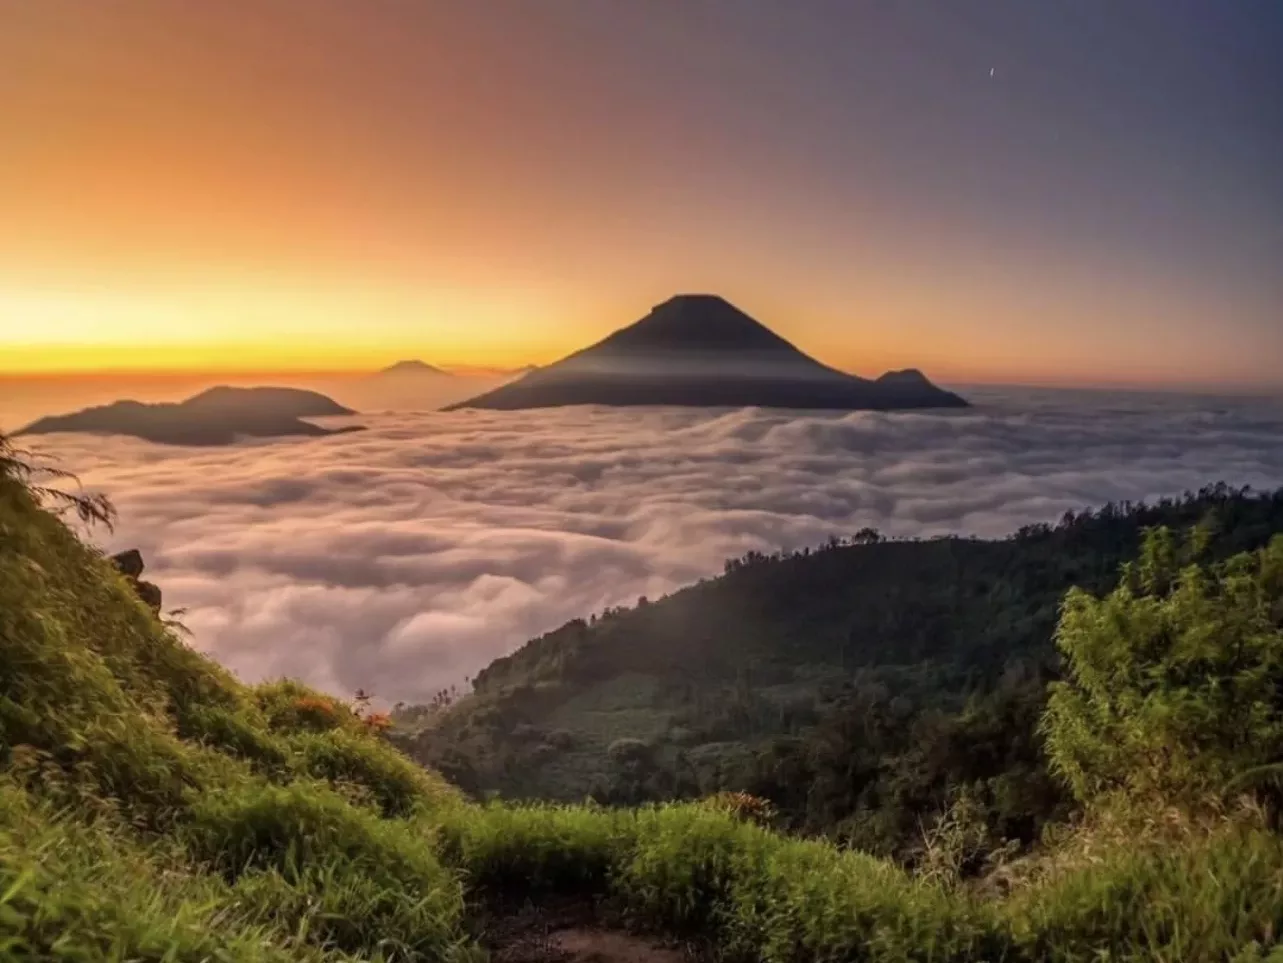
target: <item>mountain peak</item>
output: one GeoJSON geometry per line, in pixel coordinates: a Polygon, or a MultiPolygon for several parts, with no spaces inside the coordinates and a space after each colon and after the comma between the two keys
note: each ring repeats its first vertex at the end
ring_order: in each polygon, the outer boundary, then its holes
{"type": "Polygon", "coordinates": [[[653,311],[678,308],[702,308],[706,309],[726,307],[734,307],[727,299],[712,293],[689,292],[675,294],[654,307],[653,311]]]}
{"type": "MultiPolygon", "coordinates": [[[[188,411],[205,411],[219,415],[234,415],[244,411],[253,412],[268,412],[289,417],[315,417],[356,414],[353,410],[340,405],[321,393],[306,389],[287,387],[257,386],[246,387],[221,385],[208,388],[175,406],[188,411]]],[[[149,405],[154,409],[162,405],[149,405]]]]}
{"type": "Polygon", "coordinates": [[[725,299],[712,293],[687,293],[674,296],[654,306],[646,316],[598,342],[491,391],[448,408],[522,409],[569,405],[737,407],[856,410],[967,406],[961,398],[937,388],[917,372],[894,372],[875,382],[845,374],[812,358],[725,299]]]}
{"type": "Polygon", "coordinates": [[[665,351],[672,350],[704,352],[796,352],[792,345],[721,296],[704,293],[687,293],[676,295],[654,306],[644,318],[610,336],[591,350],[602,351],[665,351]]]}
{"type": "Polygon", "coordinates": [[[888,371],[877,379],[879,383],[891,383],[909,385],[929,384],[929,382],[925,375],[918,369],[914,368],[892,371],[888,371]]]}
{"type": "Polygon", "coordinates": [[[378,374],[390,375],[405,374],[422,374],[443,375],[448,374],[444,370],[417,359],[409,359],[399,361],[379,371],[378,374]]]}

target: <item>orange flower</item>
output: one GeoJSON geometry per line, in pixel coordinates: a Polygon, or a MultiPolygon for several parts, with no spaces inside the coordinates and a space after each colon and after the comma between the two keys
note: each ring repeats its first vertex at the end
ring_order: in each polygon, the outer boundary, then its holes
{"type": "Polygon", "coordinates": [[[336,714],[336,708],[332,702],[326,699],[311,697],[301,697],[295,701],[294,709],[301,713],[313,713],[332,716],[336,714]]]}
{"type": "Polygon", "coordinates": [[[744,820],[764,824],[769,823],[775,815],[774,807],[766,800],[744,792],[732,791],[724,791],[709,796],[703,801],[706,805],[744,820]]]}

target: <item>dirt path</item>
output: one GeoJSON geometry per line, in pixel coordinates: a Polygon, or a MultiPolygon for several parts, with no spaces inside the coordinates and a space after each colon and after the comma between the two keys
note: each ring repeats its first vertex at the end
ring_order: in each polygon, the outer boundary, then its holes
{"type": "Polygon", "coordinates": [[[494,908],[495,912],[486,919],[478,935],[491,952],[494,963],[696,963],[698,958],[691,949],[655,938],[634,935],[609,924],[610,914],[603,914],[591,902],[569,899],[553,905],[494,908]]]}
{"type": "Polygon", "coordinates": [[[493,956],[495,963],[689,963],[690,957],[681,950],[663,946],[622,932],[592,928],[571,928],[525,939],[501,949],[493,956]]]}

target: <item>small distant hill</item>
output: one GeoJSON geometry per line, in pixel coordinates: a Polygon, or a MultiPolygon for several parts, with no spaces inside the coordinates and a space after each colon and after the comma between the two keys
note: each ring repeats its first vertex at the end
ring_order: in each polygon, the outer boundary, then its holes
{"type": "Polygon", "coordinates": [[[375,373],[375,377],[409,377],[418,376],[453,377],[450,372],[417,359],[410,359],[397,362],[375,373]]]}
{"type": "Polygon", "coordinates": [[[932,384],[919,370],[893,372],[874,381],[853,376],[818,362],[720,296],[685,293],[659,304],[644,318],[589,347],[451,408],[518,409],[575,405],[737,407],[751,406],[801,409],[876,410],[967,407],[965,400],[932,384]]]}
{"type": "Polygon", "coordinates": [[[322,436],[360,429],[357,425],[332,430],[301,420],[306,418],[349,415],[356,413],[319,393],[301,389],[272,387],[243,388],[222,386],[209,389],[179,403],[145,403],[129,400],[88,408],[71,414],[42,418],[20,430],[19,435],[77,432],[128,435],[161,444],[212,446],[231,444],[242,437],[322,436]]]}

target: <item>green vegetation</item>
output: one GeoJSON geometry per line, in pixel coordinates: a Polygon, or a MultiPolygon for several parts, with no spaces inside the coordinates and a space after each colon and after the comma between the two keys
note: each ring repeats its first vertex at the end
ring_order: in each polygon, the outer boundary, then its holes
{"type": "MultiPolygon", "coordinates": [[[[392,748],[380,716],[289,682],[247,687],[189,648],[140,601],[113,567],[37,501],[23,473],[0,469],[0,960],[308,963],[481,960],[486,955],[484,922],[515,902],[571,898],[596,909],[602,921],[686,938],[723,961],[805,963],[812,961],[1283,961],[1283,840],[1271,827],[1283,679],[1283,540],[1229,558],[1204,535],[1186,543],[1157,530],[1109,595],[1071,594],[1058,637],[1067,665],[1040,724],[1054,772],[1064,775],[1074,819],[1052,825],[1034,851],[977,871],[967,863],[977,843],[977,799],[959,796],[929,831],[917,870],[824,841],[780,834],[768,803],[742,795],[630,808],[585,804],[475,803],[392,748]]],[[[614,731],[615,762],[642,782],[661,762],[648,745],[614,731]]],[[[1002,714],[966,708],[969,731],[998,730],[1002,714]]],[[[989,763],[1001,781],[1003,766],[1030,751],[1017,745],[989,763]]],[[[571,730],[556,743],[572,748],[580,736],[571,730]]],[[[1041,747],[1034,720],[1028,743],[1041,747]]]]}
{"type": "Polygon", "coordinates": [[[1112,592],[1122,566],[1139,558],[1146,530],[1161,526],[1180,532],[1198,526],[1198,556],[1212,562],[1259,549],[1283,529],[1283,493],[1259,494],[1216,486],[1180,499],[1149,505],[1122,504],[1065,516],[1057,526],[1031,526],[1004,540],[888,541],[870,529],[815,550],[769,556],[754,553],[727,563],[725,574],[656,601],[574,622],[533,641],[477,675],[475,692],[445,705],[404,709],[394,717],[414,722],[396,737],[405,749],[474,795],[626,804],[695,797],[723,790],[746,791],[773,803],[778,827],[831,838],[915,866],[927,856],[922,831],[959,806],[969,807],[975,844],[969,868],[979,872],[989,854],[1035,845],[1046,825],[1066,818],[1075,801],[1051,771],[1038,730],[1051,682],[1062,674],[1055,636],[1062,601],[1072,588],[1078,600],[1112,592]]]}
{"type": "Polygon", "coordinates": [[[1283,652],[1277,631],[1283,616],[1283,538],[1256,555],[1239,555],[1209,569],[1188,563],[1197,555],[1201,532],[1181,546],[1167,529],[1152,533],[1140,562],[1124,569],[1121,585],[1101,601],[1075,588],[1067,595],[1057,640],[1066,657],[1066,681],[1054,684],[1044,724],[1051,763],[1084,802],[1115,793],[1156,798],[1216,799],[1244,775],[1283,760],[1283,694],[1276,688],[1283,675],[1283,652]]]}
{"type": "Polygon", "coordinates": [[[428,840],[432,815],[463,804],[458,792],[398,754],[361,715],[339,702],[290,683],[250,689],[186,646],[155,617],[108,562],[78,540],[56,516],[40,509],[21,475],[0,474],[0,958],[19,960],[178,960],[463,959],[473,952],[463,928],[463,891],[457,870],[443,865],[428,840]]]}

